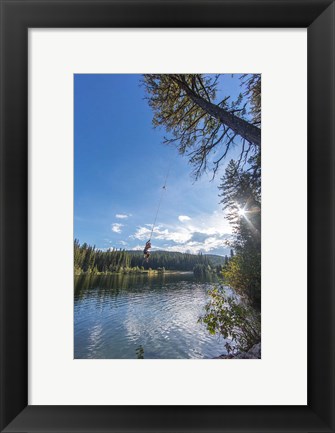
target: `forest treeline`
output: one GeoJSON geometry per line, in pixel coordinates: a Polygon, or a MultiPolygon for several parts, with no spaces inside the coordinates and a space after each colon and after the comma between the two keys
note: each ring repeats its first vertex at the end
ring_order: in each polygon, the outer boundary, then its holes
{"type": "Polygon", "coordinates": [[[143,253],[140,251],[130,251],[119,249],[111,249],[104,251],[98,249],[85,243],[81,244],[77,239],[74,242],[74,267],[76,275],[84,273],[112,273],[133,272],[150,269],[155,270],[161,269],[179,271],[194,271],[199,274],[209,271],[221,271],[224,264],[228,261],[228,256],[224,257],[212,255],[182,253],[178,252],[156,251],[152,253],[148,262],[143,259],[143,253]]]}

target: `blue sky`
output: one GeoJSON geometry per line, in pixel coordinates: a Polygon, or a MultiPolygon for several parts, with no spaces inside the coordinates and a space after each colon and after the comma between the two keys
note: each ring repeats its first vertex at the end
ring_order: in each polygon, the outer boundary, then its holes
{"type": "MultiPolygon", "coordinates": [[[[75,74],[74,79],[74,185],[74,235],[81,243],[85,242],[104,250],[110,248],[142,249],[151,231],[161,194],[162,199],[152,239],[153,250],[158,249],[196,253],[200,252],[224,255],[230,252],[225,243],[232,230],[224,217],[217,188],[224,170],[223,165],[218,176],[211,182],[211,176],[205,174],[196,183],[191,175],[192,169],[186,157],[179,156],[175,148],[162,144],[165,131],[153,128],[152,123],[153,114],[145,98],[144,89],[140,84],[141,75],[132,74],[75,74]],[[168,173],[167,189],[161,190],[168,173]]],[[[240,92],[238,76],[225,75],[222,82],[224,94],[235,96],[240,92]]]]}

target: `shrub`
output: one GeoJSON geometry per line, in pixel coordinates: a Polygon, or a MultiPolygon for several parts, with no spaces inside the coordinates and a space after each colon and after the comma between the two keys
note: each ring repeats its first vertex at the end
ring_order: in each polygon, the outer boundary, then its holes
{"type": "Polygon", "coordinates": [[[226,339],[230,339],[231,343],[225,343],[228,353],[232,351],[247,351],[255,344],[259,342],[261,338],[260,313],[235,297],[227,295],[223,287],[215,287],[209,291],[210,300],[205,307],[205,315],[199,318],[199,322],[204,323],[209,331],[212,335],[216,334],[221,335],[226,339]]]}

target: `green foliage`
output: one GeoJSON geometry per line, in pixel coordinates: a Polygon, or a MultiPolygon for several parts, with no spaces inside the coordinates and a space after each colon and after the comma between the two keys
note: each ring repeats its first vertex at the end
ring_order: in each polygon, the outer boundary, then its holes
{"type": "Polygon", "coordinates": [[[115,250],[115,249],[104,252],[93,247],[85,243],[81,245],[77,239],[74,242],[74,264],[75,274],[85,273],[94,274],[101,272],[118,272],[129,267],[130,262],[130,258],[124,250],[115,250]]]}
{"type": "Polygon", "coordinates": [[[204,316],[199,320],[206,324],[207,328],[211,334],[219,334],[232,340],[232,344],[226,343],[227,350],[247,351],[261,339],[261,319],[259,311],[261,306],[261,183],[260,154],[249,160],[249,169],[244,171],[239,166],[238,162],[232,160],[228,165],[220,187],[223,207],[227,213],[227,218],[233,227],[234,237],[231,243],[232,248],[230,258],[225,259],[225,263],[222,269],[224,284],[232,288],[240,295],[242,299],[239,303],[235,298],[227,296],[222,288],[216,288],[209,292],[210,300],[206,306],[204,316]]]}
{"type": "Polygon", "coordinates": [[[164,268],[168,270],[192,271],[197,264],[212,265],[214,263],[223,263],[223,259],[219,256],[199,254],[193,254],[176,252],[162,251],[153,251],[148,262],[143,262],[143,253],[140,251],[126,251],[130,256],[131,267],[138,266],[144,266],[145,270],[150,266],[151,268],[156,270],[160,268],[164,268]]]}
{"type": "Polygon", "coordinates": [[[231,161],[228,165],[220,187],[223,207],[227,212],[227,218],[233,227],[234,237],[231,244],[235,252],[230,258],[223,268],[222,274],[224,279],[225,284],[231,287],[242,296],[249,300],[256,308],[260,309],[261,299],[261,186],[260,157],[250,160],[250,167],[248,171],[242,171],[235,161],[231,161]]]}
{"type": "Polygon", "coordinates": [[[261,75],[257,74],[245,74],[241,76],[241,81],[243,86],[245,90],[243,96],[249,99],[250,103],[250,109],[249,113],[253,119],[253,123],[260,126],[261,122],[261,75]]]}
{"type": "Polygon", "coordinates": [[[213,268],[208,264],[198,264],[194,267],[193,272],[195,277],[199,278],[203,278],[209,275],[209,274],[216,273],[216,269],[215,267],[213,268]]]}
{"type": "Polygon", "coordinates": [[[241,251],[241,253],[233,257],[223,269],[222,274],[225,284],[233,288],[238,294],[247,299],[257,308],[259,308],[261,303],[261,255],[260,250],[252,252],[250,247],[241,251]]]}
{"type": "Polygon", "coordinates": [[[153,270],[163,272],[166,270],[187,271],[193,271],[194,267],[198,265],[202,265],[207,268],[215,268],[214,263],[223,265],[224,259],[219,256],[210,255],[181,253],[177,252],[157,251],[152,253],[148,262],[144,260],[142,251],[130,251],[111,249],[104,251],[99,250],[85,243],[81,245],[78,240],[74,240],[74,271],[75,275],[79,275],[83,273],[95,274],[100,273],[129,273],[153,270]]]}
{"type": "Polygon", "coordinates": [[[227,296],[222,287],[216,287],[209,291],[210,300],[205,307],[205,315],[199,318],[199,322],[204,323],[209,331],[212,335],[216,334],[221,335],[226,339],[231,339],[232,343],[227,343],[226,347],[228,351],[248,351],[252,346],[260,341],[260,334],[261,330],[260,321],[260,314],[256,312],[253,308],[242,302],[240,302],[235,298],[227,296]]]}
{"type": "Polygon", "coordinates": [[[260,135],[257,106],[258,101],[255,88],[260,91],[261,75],[255,74],[241,76],[241,87],[242,91],[234,102],[229,95],[222,97],[222,90],[224,93],[224,82],[219,74],[214,75],[198,74],[144,74],[143,83],[146,91],[148,102],[153,111],[153,126],[158,127],[164,127],[168,134],[165,138],[165,143],[177,144],[180,154],[186,154],[194,168],[193,173],[196,179],[209,168],[216,172],[220,164],[226,157],[228,153],[237,143],[240,147],[241,151],[241,158],[255,152],[260,145],[260,135]],[[212,157],[216,153],[215,159],[212,157]]]}
{"type": "Polygon", "coordinates": [[[196,126],[204,116],[205,114],[199,105],[195,104],[191,98],[187,97],[183,85],[197,90],[199,96],[208,99],[214,99],[216,92],[216,83],[211,83],[211,80],[200,74],[145,74],[143,80],[147,92],[149,104],[154,113],[153,122],[154,126],[165,126],[168,132],[172,131],[175,136],[181,133],[184,127],[191,125],[196,126]]]}

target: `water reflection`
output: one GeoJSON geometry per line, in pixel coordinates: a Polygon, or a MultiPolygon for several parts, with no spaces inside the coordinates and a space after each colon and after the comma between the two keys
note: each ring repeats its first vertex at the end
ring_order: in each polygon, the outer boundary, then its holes
{"type": "Polygon", "coordinates": [[[190,272],[181,274],[155,274],[79,276],[75,277],[74,331],[75,335],[74,348],[75,358],[103,358],[138,359],[159,358],[168,359],[191,358],[211,358],[225,352],[224,340],[210,335],[203,325],[196,323],[207,300],[207,291],[215,282],[196,280],[190,272]]]}

